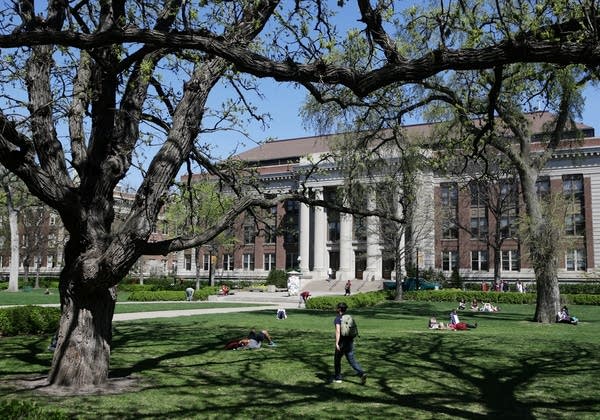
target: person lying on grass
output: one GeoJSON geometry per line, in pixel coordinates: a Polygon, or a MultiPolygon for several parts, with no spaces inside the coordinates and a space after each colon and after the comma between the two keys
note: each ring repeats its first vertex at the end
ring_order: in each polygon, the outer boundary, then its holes
{"type": "Polygon", "coordinates": [[[252,328],[247,337],[240,339],[231,340],[225,345],[225,349],[257,349],[261,347],[262,343],[265,339],[268,341],[268,345],[272,347],[277,346],[266,329],[259,332],[256,332],[255,328],[252,328]]]}
{"type": "Polygon", "coordinates": [[[477,323],[473,324],[468,324],[460,321],[455,309],[451,311],[450,316],[450,321],[448,325],[448,328],[454,330],[465,330],[475,328],[477,328],[477,323]]]}

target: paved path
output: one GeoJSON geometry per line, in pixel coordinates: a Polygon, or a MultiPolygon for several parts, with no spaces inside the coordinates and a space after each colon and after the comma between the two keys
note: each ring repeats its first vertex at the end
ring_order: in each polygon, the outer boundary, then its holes
{"type": "MultiPolygon", "coordinates": [[[[208,301],[227,303],[244,303],[261,304],[255,306],[221,307],[171,310],[165,311],[153,311],[126,313],[114,313],[113,318],[114,322],[141,319],[164,318],[170,317],[225,313],[273,310],[274,315],[279,307],[287,309],[303,307],[305,305],[299,305],[299,296],[295,295],[290,296],[287,292],[257,292],[235,291],[231,296],[210,296],[208,301]]],[[[313,296],[336,295],[341,297],[343,285],[338,282],[333,282],[319,281],[321,282],[308,283],[301,289],[309,290],[313,296]]],[[[380,289],[380,284],[373,282],[363,282],[355,281],[352,288],[361,292],[380,289]]],[[[136,304],[149,302],[120,302],[116,305],[136,304]]],[[[47,304],[39,306],[60,306],[56,304],[47,304]]]]}
{"type": "Polygon", "coordinates": [[[263,306],[241,307],[231,307],[215,308],[180,310],[156,311],[129,313],[117,313],[113,315],[113,322],[143,319],[166,318],[170,317],[187,316],[213,314],[239,312],[246,312],[268,310],[273,310],[274,315],[279,305],[265,305],[263,306]]]}

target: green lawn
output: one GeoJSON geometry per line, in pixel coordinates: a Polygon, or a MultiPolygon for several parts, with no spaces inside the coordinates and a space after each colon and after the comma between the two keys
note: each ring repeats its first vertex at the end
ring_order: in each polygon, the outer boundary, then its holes
{"type": "MultiPolygon", "coordinates": [[[[275,311],[211,315],[115,323],[111,376],[139,378],[139,390],[118,395],[66,397],[50,397],[8,388],[4,380],[0,386],[0,397],[34,400],[44,406],[59,408],[81,419],[219,418],[354,419],[396,418],[401,419],[511,418],[538,419],[598,419],[600,411],[600,308],[591,306],[573,306],[570,311],[581,320],[579,325],[543,325],[529,322],[535,308],[527,305],[505,305],[499,313],[462,313],[463,320],[478,322],[479,328],[468,331],[430,331],[426,328],[428,317],[434,313],[445,320],[450,304],[421,302],[391,303],[354,312],[361,333],[356,343],[356,356],[369,375],[368,384],[362,387],[344,360],[345,382],[331,385],[333,341],[333,313],[290,309],[286,321],[275,320],[275,311]],[[226,351],[221,348],[226,341],[244,335],[251,326],[270,329],[278,347],[251,351],[226,351]]],[[[0,374],[4,379],[20,375],[44,375],[50,366],[51,354],[46,351],[49,336],[37,337],[0,338],[0,374]]]]}
{"type": "MultiPolygon", "coordinates": [[[[120,292],[118,296],[118,301],[115,309],[115,313],[125,313],[174,310],[185,309],[204,309],[211,308],[260,306],[262,304],[250,304],[231,302],[231,303],[198,301],[190,302],[185,301],[177,302],[129,302],[125,303],[129,294],[125,292],[120,292]]],[[[28,305],[51,304],[59,304],[59,295],[56,289],[52,290],[50,295],[44,295],[44,289],[34,289],[27,292],[20,291],[14,292],[0,291],[0,306],[5,305],[28,305]]]]}

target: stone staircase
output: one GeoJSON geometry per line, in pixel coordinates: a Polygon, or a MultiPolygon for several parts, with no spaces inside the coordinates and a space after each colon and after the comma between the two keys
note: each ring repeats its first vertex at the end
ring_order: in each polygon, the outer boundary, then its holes
{"type": "MultiPolygon", "coordinates": [[[[338,294],[343,295],[345,292],[345,288],[346,280],[310,280],[312,281],[302,282],[301,290],[309,290],[313,296],[328,294],[338,294]]],[[[383,281],[375,281],[353,280],[352,281],[351,293],[361,293],[379,290],[383,290],[383,281]]]]}

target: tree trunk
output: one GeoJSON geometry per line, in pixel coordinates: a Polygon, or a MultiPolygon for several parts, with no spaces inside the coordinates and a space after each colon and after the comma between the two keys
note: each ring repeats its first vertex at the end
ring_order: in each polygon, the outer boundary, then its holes
{"type": "Polygon", "coordinates": [[[62,286],[64,280],[61,275],[61,293],[62,313],[58,335],[58,341],[53,360],[49,378],[49,383],[53,385],[71,387],[97,386],[105,383],[108,378],[110,353],[112,337],[112,319],[114,311],[116,298],[115,288],[97,290],[87,295],[85,290],[80,290],[70,287],[67,293],[63,297],[62,286]]]}
{"type": "Polygon", "coordinates": [[[199,290],[200,288],[200,247],[197,247],[194,249],[195,253],[195,274],[196,290],[199,290]]]}
{"type": "Polygon", "coordinates": [[[560,233],[556,227],[552,226],[551,222],[547,223],[541,222],[537,230],[538,233],[530,245],[533,266],[536,276],[536,311],[534,317],[534,321],[545,323],[552,323],[556,321],[556,316],[560,308],[560,294],[558,282],[558,246],[560,233]]]}
{"type": "Polygon", "coordinates": [[[11,251],[9,279],[8,291],[17,292],[19,289],[18,281],[20,257],[18,223],[18,213],[14,208],[10,207],[8,213],[10,231],[11,243],[10,247],[11,251]]]}
{"type": "Polygon", "coordinates": [[[396,251],[395,252],[395,261],[396,283],[396,289],[394,301],[403,301],[402,276],[401,261],[401,257],[398,246],[395,247],[396,251]]]}

